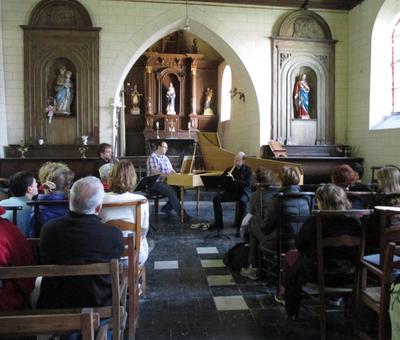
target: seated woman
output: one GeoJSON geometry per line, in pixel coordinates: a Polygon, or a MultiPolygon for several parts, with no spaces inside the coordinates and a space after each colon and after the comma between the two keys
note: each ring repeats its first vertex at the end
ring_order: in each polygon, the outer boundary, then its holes
{"type": "MultiPolygon", "coordinates": [[[[331,175],[331,182],[336,185],[344,189],[346,192],[349,191],[349,188],[353,181],[354,175],[354,170],[348,165],[344,164],[339,166],[335,167],[331,175]]],[[[353,209],[363,209],[364,205],[363,201],[361,197],[354,195],[348,196],[353,209]]]]}
{"type": "MultiPolygon", "coordinates": [[[[373,202],[373,206],[377,206],[381,205],[386,206],[400,207],[400,171],[397,167],[391,166],[384,166],[377,171],[378,191],[379,193],[373,202]],[[385,196],[388,194],[395,194],[399,194],[388,198],[385,196]]],[[[376,248],[379,244],[379,214],[374,212],[368,221],[367,230],[367,245],[376,248]]],[[[400,225],[400,215],[393,215],[387,225],[396,226],[400,225]]]]}
{"type": "Polygon", "coordinates": [[[106,163],[100,167],[98,171],[99,173],[100,179],[103,185],[105,192],[107,192],[109,191],[109,187],[108,180],[110,173],[114,165],[114,163],[106,163]]]}
{"type": "MultiPolygon", "coordinates": [[[[315,282],[317,273],[316,261],[317,257],[316,250],[316,216],[310,216],[303,225],[296,239],[296,247],[299,252],[297,260],[290,267],[284,278],[285,288],[285,305],[287,313],[289,317],[295,317],[298,315],[301,299],[301,286],[308,282],[315,282]]],[[[325,184],[317,189],[315,196],[317,201],[318,209],[323,210],[346,210],[351,209],[351,204],[342,188],[332,184],[325,184]]],[[[360,235],[360,222],[356,217],[344,216],[332,216],[326,217],[323,221],[323,226],[329,226],[329,228],[324,228],[324,237],[331,236],[348,235],[353,236],[360,235]]],[[[340,267],[355,259],[354,252],[345,251],[341,250],[340,252],[333,250],[329,252],[330,261],[325,262],[329,269],[338,271],[340,267]]],[[[343,281],[346,277],[332,278],[328,284],[333,286],[348,283],[343,281]]]]}
{"type": "MultiPolygon", "coordinates": [[[[147,200],[144,196],[132,193],[137,181],[137,176],[131,161],[123,160],[113,166],[108,180],[110,191],[106,193],[102,204],[109,203],[119,203],[142,200],[147,200]]],[[[114,219],[121,219],[130,222],[135,222],[135,211],[130,207],[111,207],[109,208],[102,208],[99,214],[99,216],[104,223],[114,219]]],[[[149,210],[148,201],[141,207],[141,239],[139,259],[139,263],[143,265],[148,258],[149,248],[146,237],[149,226],[149,210]]]]}
{"type": "MultiPolygon", "coordinates": [[[[75,175],[66,164],[59,162],[47,162],[39,169],[38,176],[44,193],[37,196],[37,201],[51,201],[68,200],[68,193],[75,175]]],[[[40,233],[41,226],[49,220],[66,215],[69,211],[68,204],[64,205],[44,206],[39,206],[40,212],[39,219],[32,213],[31,222],[34,232],[34,234],[37,238],[40,233]]]]}
{"type": "MultiPolygon", "coordinates": [[[[36,264],[36,261],[31,246],[17,227],[6,219],[0,218],[0,267],[13,266],[28,266],[36,264]]],[[[15,280],[4,280],[0,285],[0,311],[9,311],[19,309],[25,309],[30,308],[30,302],[29,297],[34,288],[35,279],[19,279],[15,280]]],[[[4,214],[5,210],[0,207],[0,214],[4,214]]]]}
{"type": "MultiPolygon", "coordinates": [[[[258,249],[259,245],[275,251],[277,244],[277,224],[280,211],[279,202],[279,198],[275,197],[264,201],[265,206],[264,213],[264,217],[259,216],[255,216],[249,228],[250,243],[249,244],[249,267],[241,269],[240,274],[245,277],[255,280],[259,278],[258,261],[258,249]]],[[[280,177],[282,184],[280,192],[289,193],[300,192],[299,181],[300,183],[300,174],[297,168],[291,167],[284,167],[280,177]]],[[[282,209],[284,214],[292,216],[295,215],[309,215],[310,208],[307,200],[292,198],[284,201],[282,209]]],[[[300,227],[295,223],[284,223],[282,226],[283,229],[282,234],[296,234],[300,227]]],[[[291,240],[285,240],[288,242],[291,240]]]]}
{"type": "Polygon", "coordinates": [[[249,241],[249,228],[250,224],[254,223],[254,218],[261,219],[265,214],[265,212],[268,208],[268,202],[278,190],[273,186],[274,182],[273,174],[271,170],[263,168],[257,168],[255,174],[254,178],[255,184],[251,186],[256,188],[252,194],[249,202],[247,206],[247,214],[242,222],[241,229],[241,233],[246,243],[250,242],[249,241]]]}

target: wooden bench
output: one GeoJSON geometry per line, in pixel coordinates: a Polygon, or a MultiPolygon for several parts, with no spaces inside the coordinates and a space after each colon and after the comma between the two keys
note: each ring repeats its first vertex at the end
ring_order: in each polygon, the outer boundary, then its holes
{"type": "MultiPolygon", "coordinates": [[[[7,267],[0,267],[0,280],[43,277],[61,277],[76,276],[99,275],[111,275],[112,287],[112,302],[111,306],[97,307],[93,308],[94,313],[98,313],[101,318],[106,318],[111,319],[110,325],[113,330],[113,337],[116,339],[123,339],[123,335],[127,319],[126,304],[125,298],[128,284],[126,280],[121,280],[120,275],[122,271],[121,267],[117,258],[108,263],[98,263],[83,265],[41,265],[29,266],[7,267]]],[[[68,309],[51,309],[31,310],[27,309],[8,312],[1,312],[0,317],[7,317],[45,315],[51,315],[77,313],[81,313],[80,308],[70,308],[68,309]]]]}
{"type": "Polygon", "coordinates": [[[85,308],[79,313],[47,314],[24,315],[4,316],[0,316],[0,335],[7,336],[24,336],[41,335],[66,333],[78,331],[82,333],[82,340],[103,340],[107,339],[107,325],[100,327],[100,315],[97,313],[93,313],[93,309],[89,308],[85,308]],[[96,338],[95,335],[95,331],[98,330],[96,338]]]}

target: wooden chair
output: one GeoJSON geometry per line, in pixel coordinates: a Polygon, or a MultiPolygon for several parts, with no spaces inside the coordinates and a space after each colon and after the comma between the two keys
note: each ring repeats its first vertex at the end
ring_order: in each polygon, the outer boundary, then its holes
{"type": "Polygon", "coordinates": [[[105,223],[113,225],[123,231],[134,232],[134,246],[131,248],[126,248],[124,252],[124,256],[128,256],[128,270],[127,272],[129,289],[129,332],[130,336],[133,336],[137,324],[139,313],[139,295],[145,294],[146,282],[146,273],[145,266],[139,264],[139,259],[141,235],[141,205],[146,203],[148,200],[140,200],[136,201],[133,201],[121,203],[109,203],[103,204],[102,208],[125,207],[131,207],[135,212],[135,222],[131,222],[120,219],[109,220],[105,223]]]}
{"type": "Polygon", "coordinates": [[[103,326],[100,328],[100,317],[98,313],[93,313],[93,308],[85,308],[79,313],[47,314],[24,315],[8,316],[0,316],[0,335],[7,336],[23,336],[42,335],[74,332],[81,331],[83,340],[107,340],[107,330],[108,326],[103,326]],[[95,333],[99,328],[98,334],[95,338],[95,333]]]}
{"type": "Polygon", "coordinates": [[[364,260],[378,267],[382,268],[383,264],[383,258],[388,242],[400,242],[400,225],[394,226],[391,225],[391,217],[395,215],[400,215],[400,207],[380,206],[375,206],[375,212],[379,214],[379,225],[377,226],[379,229],[379,249],[377,253],[370,254],[363,257],[364,260]]]}
{"type": "Polygon", "coordinates": [[[296,223],[300,229],[305,220],[310,216],[313,206],[313,202],[315,194],[314,192],[299,192],[283,193],[282,192],[275,194],[279,201],[279,208],[278,219],[276,223],[277,237],[276,249],[270,249],[262,245],[259,248],[259,255],[260,263],[259,268],[269,273],[275,273],[271,268],[277,268],[275,274],[277,277],[277,293],[283,284],[283,261],[286,253],[291,247],[287,242],[291,243],[296,238],[296,233],[292,233],[288,234],[283,232],[283,225],[290,223],[296,223]],[[284,203],[288,200],[303,200],[307,202],[308,208],[307,214],[301,215],[287,215],[284,209],[284,203]]]}
{"type": "Polygon", "coordinates": [[[23,210],[23,206],[1,206],[6,210],[11,210],[13,214],[12,221],[13,224],[17,225],[17,215],[18,211],[19,211],[23,210]]]}
{"type": "MultiPolygon", "coordinates": [[[[389,292],[393,277],[393,270],[400,270],[400,246],[396,246],[394,242],[390,242],[386,245],[381,268],[378,267],[364,260],[361,261],[362,269],[362,275],[360,291],[360,297],[358,309],[364,304],[378,314],[378,336],[379,340],[383,340],[388,339],[389,310],[390,292],[389,292]],[[371,274],[380,281],[380,285],[368,286],[367,283],[369,278],[367,274],[371,274]]],[[[360,338],[365,339],[373,339],[360,329],[359,334],[360,338]]],[[[358,323],[360,324],[363,322],[359,316],[358,323]]],[[[359,311],[358,315],[361,316],[360,309],[359,311]]]]}
{"type": "MultiPolygon", "coordinates": [[[[306,287],[318,290],[318,297],[320,309],[320,339],[326,339],[326,312],[338,311],[338,309],[328,309],[327,304],[329,295],[334,296],[352,296],[354,301],[353,305],[356,306],[358,298],[357,295],[357,284],[359,280],[359,268],[361,259],[365,245],[365,232],[366,228],[365,223],[361,223],[358,236],[343,234],[335,236],[325,236],[327,230],[334,235],[334,231],[331,226],[323,226],[323,219],[326,217],[343,216],[352,216],[356,218],[360,218],[360,216],[367,216],[371,214],[372,210],[357,210],[334,211],[315,211],[316,217],[317,276],[317,283],[307,283],[306,287]],[[354,248],[356,254],[354,259],[345,259],[352,262],[348,267],[339,269],[332,272],[326,268],[326,259],[325,252],[329,249],[331,250],[336,248],[338,253],[346,250],[344,249],[354,248]],[[326,281],[329,275],[330,279],[340,276],[340,278],[349,276],[350,285],[336,286],[327,286],[326,281]]],[[[335,260],[330,257],[329,260],[335,260]]]]}
{"type": "Polygon", "coordinates": [[[360,191],[346,191],[346,194],[351,203],[355,201],[359,201],[362,206],[362,209],[368,209],[372,208],[372,205],[376,195],[376,192],[360,191]]]}
{"type": "MultiPolygon", "coordinates": [[[[94,313],[99,313],[101,318],[107,318],[112,319],[110,323],[113,330],[113,338],[122,340],[127,318],[127,312],[123,306],[127,303],[121,299],[126,298],[127,283],[119,280],[121,271],[118,259],[114,259],[107,263],[99,263],[83,265],[43,265],[29,266],[7,267],[0,267],[0,280],[43,277],[61,277],[76,276],[99,275],[111,275],[112,283],[112,306],[97,307],[93,308],[94,313]]],[[[8,312],[1,312],[0,316],[28,316],[41,315],[45,314],[50,315],[59,314],[80,313],[80,309],[43,309],[39,310],[19,310],[8,312]]]]}

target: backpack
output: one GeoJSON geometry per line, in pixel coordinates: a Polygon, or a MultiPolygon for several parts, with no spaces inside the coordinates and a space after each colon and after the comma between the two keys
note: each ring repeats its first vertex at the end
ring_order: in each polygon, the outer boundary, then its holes
{"type": "Polygon", "coordinates": [[[233,270],[240,270],[240,269],[245,267],[247,268],[249,264],[248,260],[249,252],[249,247],[246,243],[242,242],[240,242],[235,245],[224,254],[222,259],[224,264],[228,267],[233,270]]]}

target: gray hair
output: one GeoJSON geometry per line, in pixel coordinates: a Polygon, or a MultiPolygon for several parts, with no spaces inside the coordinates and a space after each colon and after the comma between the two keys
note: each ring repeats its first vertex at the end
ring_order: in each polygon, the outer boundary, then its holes
{"type": "Polygon", "coordinates": [[[100,180],[103,181],[107,181],[107,180],[114,165],[113,163],[107,163],[103,165],[102,165],[99,169],[100,180]]]}
{"type": "Polygon", "coordinates": [[[74,212],[88,215],[96,213],[96,207],[101,206],[104,196],[104,189],[102,184],[99,179],[93,176],[89,176],[78,180],[73,185],[70,191],[70,210],[74,212]]]}

